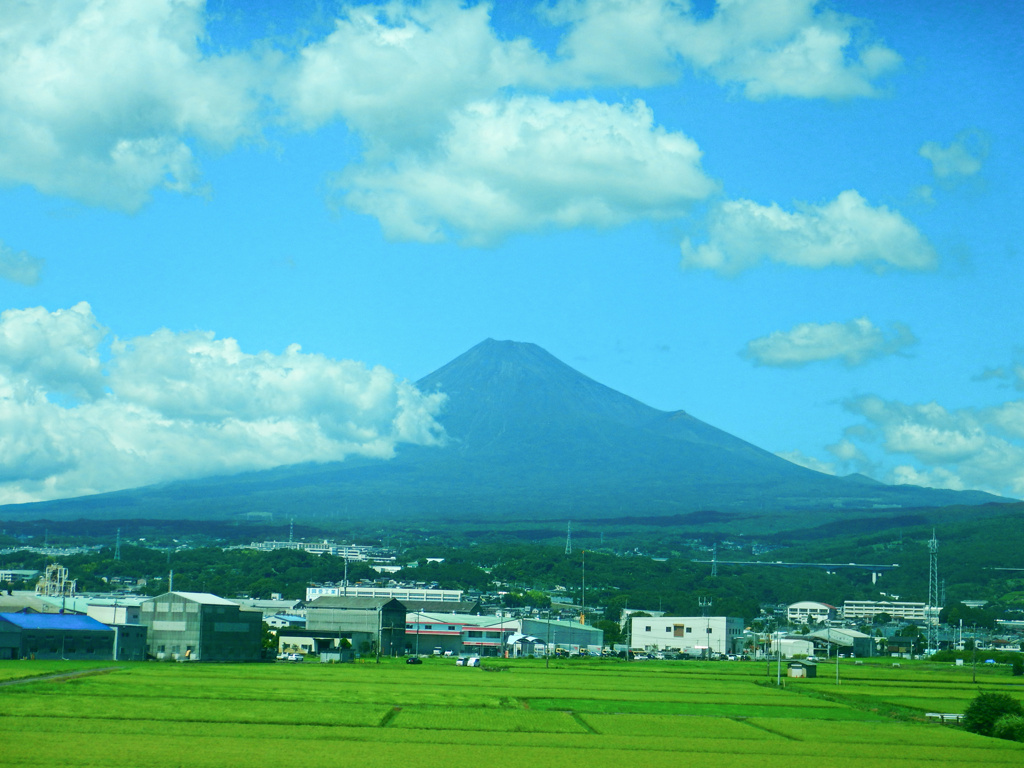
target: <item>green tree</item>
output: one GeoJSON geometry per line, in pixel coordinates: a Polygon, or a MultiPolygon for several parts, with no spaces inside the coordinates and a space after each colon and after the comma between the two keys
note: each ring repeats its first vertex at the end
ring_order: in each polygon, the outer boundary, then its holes
{"type": "Polygon", "coordinates": [[[618,622],[604,619],[593,622],[593,626],[598,629],[602,630],[604,634],[604,644],[609,646],[623,641],[622,631],[618,622]]]}
{"type": "Polygon", "coordinates": [[[992,735],[998,738],[1020,742],[1024,742],[1024,716],[1008,714],[1002,716],[994,723],[992,735]]]}
{"type": "Polygon", "coordinates": [[[1021,703],[1007,694],[999,693],[981,693],[971,701],[964,713],[963,726],[968,731],[986,736],[992,736],[997,721],[1006,715],[1017,716],[1024,716],[1024,708],[1021,703]]]}
{"type": "Polygon", "coordinates": [[[276,652],[278,648],[278,635],[265,621],[262,625],[261,646],[264,650],[276,652]]]}

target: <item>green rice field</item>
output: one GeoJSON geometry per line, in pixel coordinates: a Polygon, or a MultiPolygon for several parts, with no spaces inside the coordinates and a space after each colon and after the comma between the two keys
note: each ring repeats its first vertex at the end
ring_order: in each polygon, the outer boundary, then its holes
{"type": "Polygon", "coordinates": [[[405,665],[401,660],[337,665],[275,663],[252,665],[150,663],[0,662],[0,766],[90,766],[143,768],[280,765],[454,767],[503,763],[570,768],[569,760],[600,766],[634,764],[655,768],[702,762],[723,766],[839,768],[849,766],[1024,766],[1024,745],[978,736],[926,719],[926,712],[961,712],[979,691],[1006,692],[1024,701],[1024,681],[1003,669],[980,669],[975,683],[970,669],[925,663],[842,665],[837,686],[833,667],[820,666],[822,677],[776,685],[775,670],[754,662],[683,662],[557,661],[494,661],[481,668],[456,667],[452,660],[428,659],[423,665],[405,665]],[[48,677],[65,673],[86,673],[76,677],[48,677]]]}

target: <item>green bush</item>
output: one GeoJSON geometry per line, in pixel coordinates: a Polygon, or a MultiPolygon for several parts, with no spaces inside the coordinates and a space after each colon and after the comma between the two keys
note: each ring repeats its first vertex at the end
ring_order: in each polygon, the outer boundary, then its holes
{"type": "Polygon", "coordinates": [[[993,727],[992,735],[998,738],[1020,742],[1024,742],[1024,716],[1007,714],[999,718],[995,723],[993,727]]]}
{"type": "Polygon", "coordinates": [[[981,693],[971,701],[964,714],[963,723],[964,728],[971,732],[986,736],[992,736],[996,722],[1002,717],[1007,715],[1024,717],[1024,708],[1019,701],[1006,694],[998,693],[981,693]]]}

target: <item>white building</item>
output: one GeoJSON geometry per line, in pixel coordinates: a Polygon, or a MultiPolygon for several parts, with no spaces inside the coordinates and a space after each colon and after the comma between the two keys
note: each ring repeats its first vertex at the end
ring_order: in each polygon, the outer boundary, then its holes
{"type": "Polygon", "coordinates": [[[260,551],[292,550],[308,552],[317,555],[327,554],[348,559],[354,561],[365,561],[375,559],[374,554],[378,548],[362,545],[341,544],[326,540],[321,542],[275,541],[252,542],[248,548],[260,551]]]}
{"type": "Polygon", "coordinates": [[[393,599],[401,601],[434,602],[461,602],[463,598],[463,590],[418,589],[397,587],[393,588],[354,586],[313,586],[306,589],[306,601],[310,602],[320,597],[359,597],[393,599]]]}
{"type": "Polygon", "coordinates": [[[743,637],[744,623],[742,618],[716,616],[706,617],[662,617],[632,617],[630,647],[663,650],[675,650],[693,655],[702,655],[705,650],[719,654],[735,653],[737,643],[743,637]]]}
{"type": "Polygon", "coordinates": [[[844,602],[843,612],[845,619],[863,619],[872,620],[879,614],[885,613],[895,619],[913,622],[938,624],[941,608],[927,606],[924,602],[874,601],[852,601],[848,600],[844,602]]]}
{"type": "Polygon", "coordinates": [[[16,581],[30,581],[38,577],[39,571],[35,570],[6,569],[0,571],[0,583],[5,583],[10,584],[16,581]]]}
{"type": "Polygon", "coordinates": [[[521,656],[532,655],[553,655],[560,649],[572,654],[588,651],[599,654],[603,645],[603,631],[590,625],[544,618],[518,618],[418,611],[406,613],[405,641],[407,652],[421,655],[435,652],[456,654],[471,653],[482,656],[495,655],[521,656]]]}
{"type": "Polygon", "coordinates": [[[790,623],[814,625],[813,624],[828,622],[836,618],[836,608],[824,603],[809,601],[802,601],[787,606],[787,617],[790,623]]]}
{"type": "Polygon", "coordinates": [[[92,602],[88,607],[86,612],[88,616],[107,625],[141,624],[141,599],[129,603],[104,601],[92,602]]]}
{"type": "Polygon", "coordinates": [[[663,611],[657,611],[637,608],[635,609],[624,608],[621,612],[620,617],[620,629],[624,631],[632,615],[636,613],[645,613],[653,617],[663,617],[666,613],[663,611]]]}
{"type": "Polygon", "coordinates": [[[814,656],[814,646],[813,641],[802,637],[788,636],[774,638],[771,654],[774,655],[780,650],[783,658],[791,658],[795,656],[814,656]]]}

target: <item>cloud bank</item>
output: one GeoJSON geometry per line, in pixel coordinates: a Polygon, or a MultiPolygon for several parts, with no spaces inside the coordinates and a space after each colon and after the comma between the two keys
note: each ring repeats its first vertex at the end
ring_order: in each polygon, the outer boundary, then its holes
{"type": "Polygon", "coordinates": [[[534,7],[542,26],[561,36],[556,55],[543,54],[529,37],[504,38],[491,23],[491,5],[438,0],[340,4],[332,28],[320,37],[259,41],[226,53],[207,44],[208,11],[202,0],[70,0],[60,4],[27,1],[5,8],[0,39],[0,182],[128,212],[138,211],[158,188],[184,194],[206,193],[197,156],[200,148],[230,149],[242,140],[260,141],[269,125],[310,132],[340,121],[358,140],[362,157],[336,174],[338,198],[357,212],[377,217],[389,238],[430,242],[451,238],[469,244],[489,244],[510,234],[548,228],[617,226],[638,219],[677,216],[718,188],[699,168],[700,150],[692,139],[659,126],[648,107],[565,97],[597,83],[627,88],[657,86],[702,72],[752,98],[850,98],[876,95],[876,81],[899,66],[899,55],[871,36],[863,21],[834,11],[817,0],[722,0],[706,19],[687,3],[670,0],[563,0],[534,7]]]}
{"type": "Polygon", "coordinates": [[[861,265],[876,271],[889,269],[930,270],[937,262],[935,251],[920,232],[900,214],[884,206],[873,207],[854,189],[839,194],[835,200],[822,205],[798,204],[795,212],[785,211],[777,204],[765,206],[743,199],[721,202],[709,215],[707,241],[696,245],[688,238],[681,243],[683,269],[711,269],[726,275],[733,275],[767,261],[808,268],[861,265]]]}
{"type": "Polygon", "coordinates": [[[115,339],[105,348],[108,330],[100,325],[85,302],[66,310],[10,310],[0,314],[0,490],[0,503],[16,503],[97,493],[175,479],[252,470],[308,461],[339,461],[352,454],[389,459],[399,443],[439,445],[445,436],[435,419],[445,396],[423,394],[385,369],[303,353],[296,344],[277,355],[266,352],[247,354],[231,339],[217,339],[209,332],[174,333],[166,330],[126,341],[115,339]]]}
{"type": "Polygon", "coordinates": [[[675,82],[685,65],[710,74],[720,83],[738,85],[749,99],[788,97],[835,99],[874,96],[879,92],[873,81],[898,68],[902,60],[896,52],[867,36],[863,23],[852,17],[834,12],[816,0],[719,0],[710,18],[702,18],[692,3],[660,0],[560,0],[547,11],[549,21],[570,26],[559,48],[564,68],[582,84],[629,85],[647,87],[675,82]]]}
{"type": "Polygon", "coordinates": [[[0,168],[0,183],[30,185],[43,192],[129,212],[141,207],[157,187],[184,193],[196,191],[199,173],[190,142],[196,140],[224,148],[259,130],[255,120],[259,68],[249,55],[209,55],[200,50],[206,19],[202,0],[72,0],[60,3],[6,3],[0,30],[0,168]]]}
{"type": "Polygon", "coordinates": [[[355,210],[376,216],[390,238],[435,241],[444,239],[446,227],[465,234],[463,240],[472,244],[488,244],[512,233],[548,228],[607,227],[641,218],[660,219],[683,215],[691,203],[713,193],[718,187],[700,168],[700,151],[693,140],[654,125],[652,112],[640,101],[628,106],[611,106],[592,100],[557,103],[541,97],[522,97],[503,102],[474,103],[452,118],[452,131],[445,136],[438,152],[428,157],[408,155],[388,164],[355,166],[340,177],[347,204],[355,210]]]}
{"type": "Polygon", "coordinates": [[[888,335],[864,316],[846,323],[831,323],[827,324],[807,323],[801,324],[786,332],[781,331],[750,341],[740,354],[757,365],[780,367],[801,367],[810,363],[838,359],[848,367],[860,366],[871,359],[896,354],[918,341],[908,327],[900,323],[892,324],[892,333],[888,335]]]}
{"type": "Polygon", "coordinates": [[[853,448],[854,442],[878,443],[895,463],[887,480],[897,483],[906,483],[958,490],[971,488],[1024,498],[1024,401],[1013,401],[989,408],[948,409],[936,403],[907,404],[870,395],[850,399],[845,405],[848,411],[861,417],[865,423],[849,430],[846,442],[853,448]]]}

